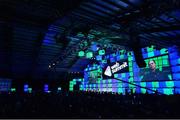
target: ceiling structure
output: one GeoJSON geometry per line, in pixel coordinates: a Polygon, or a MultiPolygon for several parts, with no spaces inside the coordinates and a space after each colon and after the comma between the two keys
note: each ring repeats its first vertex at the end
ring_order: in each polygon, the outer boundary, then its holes
{"type": "Polygon", "coordinates": [[[160,48],[167,47],[174,45],[180,45],[180,8],[179,10],[180,0],[52,0],[0,0],[0,36],[1,42],[0,51],[2,51],[0,54],[2,59],[0,61],[2,65],[1,69],[1,74],[5,76],[42,76],[51,71],[61,72],[64,71],[82,71],[90,61],[90,60],[84,58],[80,60],[77,55],[80,50],[89,50],[89,49],[93,42],[97,42],[102,47],[108,48],[111,52],[117,49],[121,49],[132,50],[133,45],[138,43],[141,48],[152,44],[160,48]],[[87,42],[87,45],[82,47],[83,42],[87,42]],[[133,37],[139,38],[133,42],[133,37]]]}

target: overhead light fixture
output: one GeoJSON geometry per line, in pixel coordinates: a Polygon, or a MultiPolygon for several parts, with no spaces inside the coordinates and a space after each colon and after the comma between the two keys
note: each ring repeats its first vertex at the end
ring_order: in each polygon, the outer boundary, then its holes
{"type": "Polygon", "coordinates": [[[81,57],[85,56],[85,52],[83,51],[79,51],[78,56],[81,57]]]}

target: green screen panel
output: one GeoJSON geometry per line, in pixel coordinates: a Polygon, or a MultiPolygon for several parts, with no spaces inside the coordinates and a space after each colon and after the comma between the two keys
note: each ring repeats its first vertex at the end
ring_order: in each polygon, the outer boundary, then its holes
{"type": "Polygon", "coordinates": [[[103,91],[107,91],[107,88],[103,88],[103,91]]]}
{"type": "Polygon", "coordinates": [[[166,81],[166,86],[169,87],[174,87],[174,81],[166,81]]]}
{"type": "Polygon", "coordinates": [[[131,67],[132,67],[133,62],[131,61],[128,63],[130,68],[131,67]]]}
{"type": "Polygon", "coordinates": [[[152,87],[154,88],[158,88],[159,86],[159,82],[152,82],[152,87]]]}
{"type": "Polygon", "coordinates": [[[121,73],[121,75],[123,78],[126,77],[126,73],[121,73]]]}
{"type": "Polygon", "coordinates": [[[148,52],[148,57],[153,57],[154,56],[154,52],[148,52]]]}
{"type": "Polygon", "coordinates": [[[168,60],[163,60],[163,65],[167,65],[165,66],[169,65],[169,64],[168,60]]]}
{"type": "Polygon", "coordinates": [[[133,70],[133,68],[131,67],[129,67],[129,71],[132,72],[133,70]]]}
{"type": "Polygon", "coordinates": [[[127,54],[130,58],[132,56],[132,52],[128,52],[127,54]]]}
{"type": "Polygon", "coordinates": [[[133,72],[129,72],[129,74],[132,78],[133,76],[133,72]]]}
{"type": "Polygon", "coordinates": [[[163,54],[167,54],[168,53],[168,49],[164,48],[160,50],[160,53],[163,54]]]}
{"type": "Polygon", "coordinates": [[[97,82],[99,85],[101,81],[99,80],[97,82]]]}
{"type": "Polygon", "coordinates": [[[117,55],[114,53],[111,55],[114,57],[117,55]]]}
{"type": "Polygon", "coordinates": [[[141,88],[141,93],[146,93],[146,89],[145,88],[141,88]]]}
{"type": "Polygon", "coordinates": [[[124,59],[125,55],[120,55],[120,59],[124,59]]]}
{"type": "Polygon", "coordinates": [[[109,90],[108,91],[112,92],[110,91],[112,91],[112,87],[107,89],[109,90]]]}
{"type": "Polygon", "coordinates": [[[112,88],[112,84],[108,84],[108,88],[112,88]]]}
{"type": "Polygon", "coordinates": [[[122,82],[118,82],[118,87],[122,87],[122,82]]]}
{"type": "Polygon", "coordinates": [[[163,89],[164,93],[164,94],[168,95],[173,94],[173,89],[171,88],[165,88],[163,89]]]}
{"type": "Polygon", "coordinates": [[[123,88],[121,87],[118,88],[118,93],[123,93],[123,88]]]}
{"type": "Polygon", "coordinates": [[[147,52],[151,52],[155,49],[153,47],[147,47],[147,52]]]}
{"type": "MultiPolygon", "coordinates": [[[[141,82],[140,85],[140,86],[145,87],[146,87],[146,83],[145,82],[141,82]]],[[[145,88],[141,88],[141,93],[146,93],[146,89],[145,88]]]]}
{"type": "Polygon", "coordinates": [[[133,57],[131,56],[129,56],[128,59],[128,61],[133,61],[133,57]]]}
{"type": "Polygon", "coordinates": [[[133,88],[137,86],[133,85],[135,83],[130,82],[133,84],[129,84],[129,88],[133,88]]]}
{"type": "Polygon", "coordinates": [[[102,63],[107,63],[107,60],[102,60],[102,63]]]}
{"type": "Polygon", "coordinates": [[[114,78],[118,78],[118,74],[114,74],[114,78]]]}
{"type": "Polygon", "coordinates": [[[129,82],[133,82],[133,77],[131,76],[128,80],[129,82]]]}

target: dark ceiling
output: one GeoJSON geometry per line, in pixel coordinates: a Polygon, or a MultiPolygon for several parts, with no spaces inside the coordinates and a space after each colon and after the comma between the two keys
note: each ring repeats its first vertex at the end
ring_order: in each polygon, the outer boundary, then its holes
{"type": "Polygon", "coordinates": [[[36,78],[40,78],[52,71],[60,72],[65,71],[82,71],[89,61],[86,59],[80,59],[76,56],[81,49],[88,49],[88,47],[84,48],[78,47],[86,40],[82,37],[78,37],[75,33],[80,32],[93,35],[96,38],[89,42],[95,41],[103,46],[108,45],[112,48],[125,49],[131,50],[133,46],[139,44],[139,47],[145,47],[153,44],[160,48],[167,47],[174,45],[180,45],[180,0],[0,0],[0,41],[1,39],[0,48],[0,76],[17,77],[32,76],[36,78]],[[138,38],[138,41],[133,39],[133,37],[138,38]]]}

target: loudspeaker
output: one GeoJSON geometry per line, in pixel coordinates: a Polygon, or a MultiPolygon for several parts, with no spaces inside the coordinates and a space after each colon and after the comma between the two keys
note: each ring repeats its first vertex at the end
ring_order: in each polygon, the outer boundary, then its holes
{"type": "Polygon", "coordinates": [[[136,35],[132,36],[131,35],[131,39],[133,44],[132,45],[132,49],[134,53],[135,60],[137,64],[140,68],[146,67],[146,64],[143,58],[141,48],[140,40],[138,36],[136,35]]]}
{"type": "Polygon", "coordinates": [[[135,60],[137,64],[140,68],[146,67],[146,64],[143,58],[141,48],[133,48],[135,60]]]}

